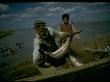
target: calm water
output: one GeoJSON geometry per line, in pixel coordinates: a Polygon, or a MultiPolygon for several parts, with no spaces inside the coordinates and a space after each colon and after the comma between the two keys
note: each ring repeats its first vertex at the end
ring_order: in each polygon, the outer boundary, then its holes
{"type": "Polygon", "coordinates": [[[14,34],[10,36],[5,37],[4,39],[0,40],[0,46],[5,47],[9,47],[13,49],[15,49],[16,47],[16,43],[21,43],[23,47],[22,48],[22,49],[17,48],[16,52],[16,55],[5,57],[1,57],[0,55],[0,63],[4,62],[9,64],[13,64],[20,63],[27,60],[32,59],[32,54],[33,46],[33,42],[34,30],[30,29],[32,30],[28,29],[23,29],[25,30],[16,30],[14,34]]]}
{"type": "MultiPolygon", "coordinates": [[[[14,34],[10,36],[5,37],[4,39],[0,40],[0,46],[5,47],[10,47],[14,49],[15,49],[16,46],[14,45],[17,43],[22,43],[23,45],[23,46],[22,50],[18,49],[16,52],[16,55],[5,57],[1,57],[0,55],[0,64],[4,62],[10,65],[17,64],[25,61],[28,60],[32,59],[33,43],[33,38],[35,33],[33,29],[20,29],[16,30],[14,34]]],[[[84,30],[81,34],[80,33],[81,37],[82,40],[86,38],[86,39],[91,37],[95,37],[97,34],[102,33],[110,33],[110,23],[104,23],[106,22],[101,23],[98,22],[94,23],[85,23],[84,25],[80,24],[76,24],[78,30],[84,29],[82,30],[84,30]]]]}

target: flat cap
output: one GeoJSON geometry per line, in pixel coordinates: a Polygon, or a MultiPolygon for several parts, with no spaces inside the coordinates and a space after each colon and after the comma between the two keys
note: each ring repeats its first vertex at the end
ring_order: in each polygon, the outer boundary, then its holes
{"type": "Polygon", "coordinates": [[[34,24],[34,25],[39,24],[46,24],[45,21],[41,20],[36,20],[34,24]]]}

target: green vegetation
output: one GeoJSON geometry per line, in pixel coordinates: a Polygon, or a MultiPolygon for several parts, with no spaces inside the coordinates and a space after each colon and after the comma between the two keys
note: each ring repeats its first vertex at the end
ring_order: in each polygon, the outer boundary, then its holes
{"type": "Polygon", "coordinates": [[[98,36],[90,39],[82,42],[82,46],[87,46],[85,47],[93,48],[97,49],[102,48],[108,45],[110,45],[110,35],[109,34],[105,34],[105,35],[98,36]]]}
{"type": "Polygon", "coordinates": [[[0,31],[0,39],[1,39],[9,35],[11,35],[15,32],[13,30],[3,31],[4,30],[0,31]]]}
{"type": "MultiPolygon", "coordinates": [[[[79,60],[85,63],[90,63],[88,62],[94,61],[95,56],[96,58],[102,55],[103,53],[98,54],[100,53],[86,52],[85,53],[84,48],[98,49],[103,49],[107,47],[105,46],[109,46],[110,48],[110,34],[103,34],[101,35],[97,35],[93,38],[88,39],[88,40],[81,41],[79,45],[76,41],[75,43],[73,47],[73,48],[76,52],[78,55],[79,60]]],[[[107,57],[110,55],[106,55],[103,57],[107,57]]]]}

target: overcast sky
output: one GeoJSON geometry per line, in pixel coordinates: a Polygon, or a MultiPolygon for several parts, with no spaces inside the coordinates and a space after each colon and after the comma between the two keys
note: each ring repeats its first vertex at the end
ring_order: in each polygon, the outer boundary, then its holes
{"type": "Polygon", "coordinates": [[[61,22],[61,18],[62,14],[67,13],[70,15],[70,20],[74,22],[79,22],[83,21],[86,22],[91,21],[106,20],[110,20],[110,3],[104,2],[72,2],[26,2],[28,3],[24,2],[26,3],[0,3],[0,28],[32,28],[35,21],[35,20],[40,19],[42,19],[46,21],[48,25],[54,26],[52,25],[57,25],[61,22]]]}

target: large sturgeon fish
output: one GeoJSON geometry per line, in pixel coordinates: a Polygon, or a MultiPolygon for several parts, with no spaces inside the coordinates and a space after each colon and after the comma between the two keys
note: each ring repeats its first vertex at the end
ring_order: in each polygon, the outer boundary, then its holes
{"type": "MultiPolygon", "coordinates": [[[[53,58],[59,58],[63,56],[67,51],[68,48],[70,44],[70,36],[69,36],[63,46],[62,46],[54,52],[51,52],[49,55],[53,58]]],[[[75,35],[81,32],[82,32],[82,30],[78,32],[75,32],[71,35],[75,35]]]]}
{"type": "Polygon", "coordinates": [[[49,55],[54,58],[60,58],[66,53],[69,46],[70,41],[70,37],[68,37],[67,40],[63,46],[62,46],[54,52],[50,53],[49,55]]]}
{"type": "MultiPolygon", "coordinates": [[[[52,52],[48,55],[53,58],[58,59],[64,56],[68,51],[68,50],[70,43],[70,37],[68,37],[66,41],[63,46],[62,46],[54,52],[52,52]]],[[[68,53],[69,57],[69,58],[73,65],[74,64],[76,66],[82,66],[82,62],[81,64],[76,58],[69,54],[68,53]]],[[[81,31],[73,33],[72,35],[75,35],[83,31],[81,29],[81,31]]]]}

